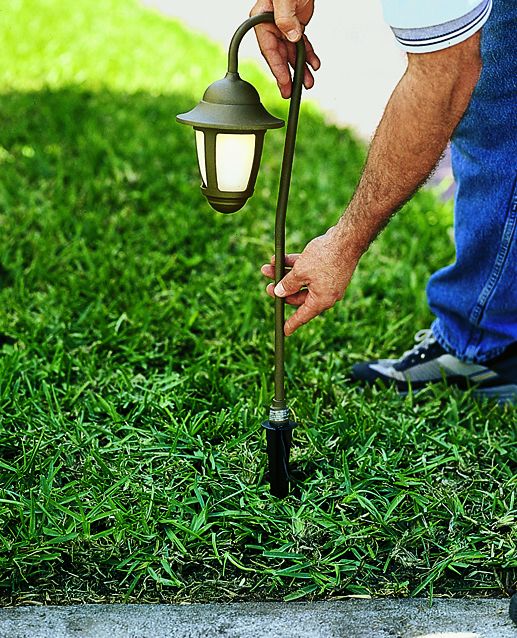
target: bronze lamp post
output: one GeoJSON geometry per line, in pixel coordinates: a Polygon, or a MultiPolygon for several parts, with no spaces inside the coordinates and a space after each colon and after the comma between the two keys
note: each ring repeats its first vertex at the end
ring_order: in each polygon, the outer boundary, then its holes
{"type": "MultiPolygon", "coordinates": [[[[198,105],[187,113],[176,116],[178,122],[192,126],[195,132],[199,168],[202,182],[201,189],[212,208],[223,213],[233,213],[241,209],[253,193],[259,167],[266,130],[283,127],[284,122],[268,113],[261,103],[258,93],[251,84],[241,79],[238,72],[238,49],[244,35],[258,24],[275,21],[272,13],[264,13],[248,19],[235,32],[229,49],[227,74],[224,78],[210,85],[198,105]]],[[[289,494],[289,457],[294,424],[290,417],[285,395],[285,372],[284,328],[285,300],[277,297],[275,301],[275,393],[269,412],[269,417],[263,424],[266,431],[269,472],[272,495],[282,498],[289,494]]],[[[298,44],[279,188],[275,227],[275,284],[285,276],[285,224],[299,115],[306,54],[302,39],[298,44]]]]}

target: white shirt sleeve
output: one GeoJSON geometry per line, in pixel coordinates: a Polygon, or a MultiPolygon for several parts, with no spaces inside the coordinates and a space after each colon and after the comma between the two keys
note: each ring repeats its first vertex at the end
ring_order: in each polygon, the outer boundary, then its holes
{"type": "Polygon", "coordinates": [[[400,47],[410,53],[422,53],[436,51],[447,48],[464,41],[481,29],[488,18],[492,8],[492,0],[382,0],[383,9],[385,20],[390,26],[400,47]]]}

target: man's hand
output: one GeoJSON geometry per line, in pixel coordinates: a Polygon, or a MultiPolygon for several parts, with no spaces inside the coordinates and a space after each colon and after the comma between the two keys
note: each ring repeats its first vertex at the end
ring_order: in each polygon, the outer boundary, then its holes
{"type": "MultiPolygon", "coordinates": [[[[307,61],[314,71],[320,67],[320,61],[308,39],[303,34],[305,27],[311,19],[314,9],[314,0],[258,0],[250,13],[251,16],[273,10],[276,24],[268,23],[257,26],[255,30],[261,51],[277,81],[282,97],[289,98],[291,94],[292,83],[289,65],[294,68],[296,56],[296,44],[303,36],[307,54],[307,61]]],[[[314,77],[306,64],[304,79],[304,85],[309,90],[314,84],[314,77]]]]}
{"type": "MultiPolygon", "coordinates": [[[[284,330],[286,335],[290,335],[301,326],[331,307],[343,297],[358,262],[361,252],[349,250],[345,241],[336,228],[332,227],[324,235],[317,237],[310,242],[301,254],[291,254],[286,256],[286,266],[292,266],[292,270],[276,286],[269,284],[267,288],[268,295],[283,297],[289,305],[298,306],[297,311],[286,321],[284,330]]],[[[275,259],[273,256],[270,264],[265,264],[260,271],[267,277],[274,279],[274,267],[275,259]]]]}

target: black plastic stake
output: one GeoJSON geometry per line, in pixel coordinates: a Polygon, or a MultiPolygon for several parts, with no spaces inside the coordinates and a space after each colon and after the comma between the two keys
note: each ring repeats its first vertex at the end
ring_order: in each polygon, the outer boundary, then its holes
{"type": "Polygon", "coordinates": [[[281,498],[285,498],[289,493],[289,479],[290,481],[289,466],[290,452],[292,440],[292,431],[295,426],[294,422],[290,421],[280,425],[265,421],[262,426],[266,429],[266,434],[269,477],[271,494],[276,497],[281,498]]]}

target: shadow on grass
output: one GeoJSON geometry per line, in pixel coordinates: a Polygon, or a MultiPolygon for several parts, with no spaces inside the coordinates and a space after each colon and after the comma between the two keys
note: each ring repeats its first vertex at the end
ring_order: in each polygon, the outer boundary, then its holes
{"type": "MultiPolygon", "coordinates": [[[[515,474],[508,414],[442,394],[424,408],[375,391],[366,399],[345,385],[346,367],[375,343],[393,351],[405,345],[414,325],[428,318],[424,300],[417,301],[429,271],[450,259],[452,249],[442,239],[450,221],[431,195],[423,193],[411,205],[411,226],[400,217],[367,256],[343,305],[290,341],[289,387],[300,426],[295,460],[300,473],[295,495],[285,503],[271,501],[262,482],[265,464],[259,426],[271,392],[271,309],[258,268],[271,255],[274,203],[284,135],[269,133],[255,197],[238,217],[215,215],[201,199],[191,131],[174,123],[175,114],[192,107],[192,98],[181,95],[91,93],[72,87],[60,91],[0,95],[0,222],[3,236],[0,246],[0,486],[0,588],[4,601],[194,600],[273,597],[299,591],[301,596],[324,596],[339,593],[409,593],[413,588],[434,586],[434,591],[500,591],[502,579],[513,579],[512,540],[507,524],[515,474]],[[482,433],[487,418],[491,425],[489,444],[482,433]]],[[[353,191],[365,153],[349,132],[324,125],[320,117],[305,109],[301,122],[288,227],[292,251],[331,225],[353,191]]]]}

